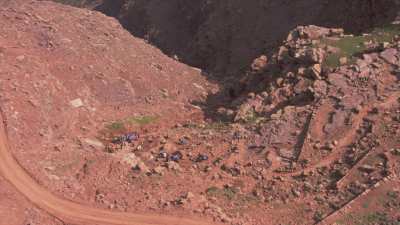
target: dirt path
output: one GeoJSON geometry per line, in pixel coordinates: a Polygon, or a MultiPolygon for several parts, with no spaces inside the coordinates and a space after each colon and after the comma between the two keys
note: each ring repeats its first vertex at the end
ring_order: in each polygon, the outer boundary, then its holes
{"type": "Polygon", "coordinates": [[[22,194],[30,201],[38,207],[67,223],[87,225],[91,224],[100,225],[209,225],[212,223],[202,222],[198,220],[172,217],[160,215],[143,215],[118,212],[113,212],[105,210],[92,208],[88,206],[82,205],[59,198],[54,195],[43,188],[27,174],[27,173],[18,163],[14,158],[9,150],[7,135],[5,129],[4,124],[0,122],[0,173],[11,183],[15,186],[18,191],[22,194]]]}

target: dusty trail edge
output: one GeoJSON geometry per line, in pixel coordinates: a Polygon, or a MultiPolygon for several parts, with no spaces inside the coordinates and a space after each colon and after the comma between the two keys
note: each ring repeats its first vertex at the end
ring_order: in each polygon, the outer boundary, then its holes
{"type": "Polygon", "coordinates": [[[12,155],[8,142],[8,138],[3,116],[0,115],[0,174],[13,185],[23,195],[31,202],[38,207],[66,223],[85,225],[89,224],[98,225],[211,225],[216,223],[203,222],[195,219],[182,218],[153,214],[144,215],[120,212],[115,212],[94,208],[69,201],[58,197],[48,191],[39,185],[21,166],[12,155]]]}

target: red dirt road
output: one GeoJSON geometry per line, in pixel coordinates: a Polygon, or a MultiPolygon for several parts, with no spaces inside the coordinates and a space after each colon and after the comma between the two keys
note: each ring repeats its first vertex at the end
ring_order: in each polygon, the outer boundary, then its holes
{"type": "Polygon", "coordinates": [[[30,201],[38,207],[46,211],[52,215],[68,223],[78,224],[115,225],[211,225],[208,223],[193,219],[178,218],[160,215],[143,215],[118,212],[113,212],[89,207],[59,198],[49,192],[43,188],[33,179],[25,171],[14,158],[9,150],[8,140],[4,125],[1,122],[0,127],[0,172],[9,182],[15,186],[18,191],[22,194],[30,201]]]}

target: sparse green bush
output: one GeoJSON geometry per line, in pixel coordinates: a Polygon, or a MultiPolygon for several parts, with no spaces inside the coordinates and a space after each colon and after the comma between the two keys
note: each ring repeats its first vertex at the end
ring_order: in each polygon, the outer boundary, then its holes
{"type": "Polygon", "coordinates": [[[400,34],[400,25],[389,25],[373,29],[370,34],[366,35],[354,36],[348,36],[344,37],[339,40],[331,40],[325,39],[320,42],[324,45],[329,45],[338,49],[339,52],[328,55],[324,63],[325,66],[332,68],[340,66],[340,58],[345,57],[348,59],[348,63],[354,63],[356,56],[366,51],[369,48],[364,44],[372,41],[372,42],[381,44],[385,42],[390,42],[395,36],[400,34]]]}

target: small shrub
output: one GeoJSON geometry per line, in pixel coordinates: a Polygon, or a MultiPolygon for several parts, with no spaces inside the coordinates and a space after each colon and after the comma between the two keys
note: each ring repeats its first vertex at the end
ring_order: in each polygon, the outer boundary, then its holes
{"type": "Polygon", "coordinates": [[[125,127],[124,123],[120,121],[115,121],[117,122],[113,122],[110,124],[106,125],[106,127],[108,130],[115,131],[120,131],[124,129],[125,127]]]}
{"type": "Polygon", "coordinates": [[[339,40],[326,40],[328,39],[321,40],[321,44],[332,46],[338,49],[339,52],[329,54],[326,59],[324,63],[326,67],[334,68],[340,66],[340,58],[345,57],[348,59],[348,64],[354,63],[357,55],[358,55],[368,50],[364,43],[372,41],[376,43],[390,42],[395,36],[400,34],[400,25],[387,25],[382,27],[376,28],[371,31],[369,35],[353,36],[348,36],[344,37],[339,40]]]}
{"type": "Polygon", "coordinates": [[[131,117],[126,119],[127,122],[132,124],[136,124],[142,126],[150,124],[156,121],[157,119],[157,117],[153,116],[141,116],[137,117],[131,117]]]}
{"type": "Polygon", "coordinates": [[[219,189],[217,187],[213,186],[211,187],[210,187],[206,190],[206,194],[211,196],[215,196],[219,191],[219,189]]]}

